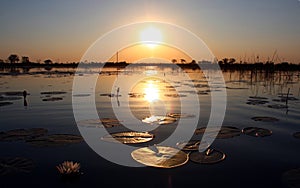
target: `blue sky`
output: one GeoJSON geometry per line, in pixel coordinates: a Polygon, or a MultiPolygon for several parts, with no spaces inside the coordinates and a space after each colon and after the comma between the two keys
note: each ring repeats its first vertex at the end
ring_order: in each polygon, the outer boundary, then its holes
{"type": "Polygon", "coordinates": [[[85,1],[73,0],[66,0],[62,1],[56,0],[47,1],[29,0],[25,1],[19,0],[1,0],[0,16],[0,58],[5,59],[12,53],[16,53],[22,56],[29,56],[32,61],[49,58],[61,61],[79,61],[86,49],[97,39],[104,34],[117,27],[134,22],[143,21],[162,21],[177,24],[190,30],[201,38],[218,58],[229,57],[252,59],[259,54],[263,60],[272,56],[273,52],[277,49],[279,58],[296,63],[300,63],[300,2],[296,0],[254,0],[250,1],[236,0],[119,0],[89,0],[85,1]]]}

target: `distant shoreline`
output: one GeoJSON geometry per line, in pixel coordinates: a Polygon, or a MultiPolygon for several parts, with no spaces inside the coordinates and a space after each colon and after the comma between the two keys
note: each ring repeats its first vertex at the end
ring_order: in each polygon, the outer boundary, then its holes
{"type": "MultiPolygon", "coordinates": [[[[218,63],[219,67],[223,70],[262,70],[270,72],[277,71],[300,71],[300,64],[293,64],[285,62],[276,64],[272,63],[236,63],[230,64],[218,63]]],[[[145,63],[135,64],[123,62],[113,63],[115,62],[108,62],[106,63],[84,63],[80,64],[81,67],[94,68],[100,67],[105,66],[103,67],[120,68],[124,68],[129,65],[138,66],[159,66],[168,67],[176,65],[177,66],[184,69],[192,69],[215,68],[216,64],[207,63],[197,64],[183,64],[179,63],[175,64],[171,63],[170,64],[164,63],[145,63]]],[[[37,68],[43,68],[47,69],[58,68],[74,68],[74,69],[78,67],[79,63],[55,63],[51,64],[33,63],[13,63],[15,64],[7,63],[0,63],[0,69],[7,69],[22,68],[26,69],[37,68]]]]}

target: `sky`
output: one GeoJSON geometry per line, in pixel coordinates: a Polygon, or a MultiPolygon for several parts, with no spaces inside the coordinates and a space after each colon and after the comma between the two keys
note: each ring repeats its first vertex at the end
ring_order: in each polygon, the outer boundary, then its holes
{"type": "Polygon", "coordinates": [[[14,53],[20,56],[29,56],[31,61],[50,59],[61,62],[75,62],[79,61],[88,48],[100,37],[118,27],[135,22],[156,21],[172,23],[187,29],[203,40],[207,46],[218,59],[226,57],[233,57],[239,60],[254,61],[255,57],[259,56],[261,60],[271,59],[276,50],[275,61],[288,61],[294,63],[300,63],[300,0],[253,0],[249,1],[239,0],[124,0],[66,0],[62,1],[58,0],[45,1],[33,0],[1,0],[0,13],[0,59],[6,60],[10,54],[14,53]]]}

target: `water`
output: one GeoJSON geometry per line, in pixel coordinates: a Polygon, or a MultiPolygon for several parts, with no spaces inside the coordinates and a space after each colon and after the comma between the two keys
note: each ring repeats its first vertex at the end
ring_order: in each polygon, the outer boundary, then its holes
{"type": "MultiPolygon", "coordinates": [[[[292,134],[300,131],[299,123],[300,115],[300,100],[289,100],[286,108],[281,109],[269,108],[268,105],[279,104],[286,105],[286,103],[273,101],[273,99],[285,98],[286,94],[290,88],[291,97],[300,98],[299,72],[278,72],[271,74],[233,71],[223,73],[227,89],[227,108],[223,125],[236,127],[240,129],[252,126],[266,128],[273,132],[272,136],[261,138],[252,137],[242,134],[237,137],[226,139],[216,139],[212,147],[223,151],[226,155],[225,161],[211,165],[202,165],[189,162],[183,166],[174,169],[136,168],[124,167],[110,162],[97,155],[85,142],[55,147],[34,147],[22,141],[10,142],[0,142],[1,157],[23,157],[33,159],[35,167],[31,174],[22,173],[0,176],[0,187],[33,186],[53,187],[109,186],[153,187],[179,187],[191,185],[213,187],[217,186],[232,187],[284,187],[281,181],[281,174],[290,169],[299,168],[300,164],[299,139],[294,138],[292,134]],[[71,160],[81,162],[83,174],[78,180],[62,180],[54,166],[66,160],[71,160]],[[266,97],[269,103],[256,105],[246,104],[250,96],[266,97]],[[279,118],[279,122],[257,122],[251,119],[256,116],[267,116],[279,118]]],[[[176,123],[163,125],[144,124],[142,120],[153,115],[157,117],[172,113],[179,113],[182,106],[180,100],[183,100],[187,108],[186,113],[191,118],[182,118],[183,123],[189,126],[198,118],[198,127],[206,126],[210,115],[211,105],[211,97],[207,81],[200,70],[187,70],[183,71],[170,67],[131,67],[125,71],[117,68],[104,68],[99,76],[95,92],[90,90],[77,96],[80,100],[86,97],[95,97],[97,110],[100,118],[116,118],[113,107],[119,111],[118,117],[121,122],[127,125],[132,129],[137,129],[142,126],[155,134],[155,139],[145,145],[159,143],[169,137],[176,130],[176,123]],[[191,108],[199,99],[200,109],[191,108]],[[135,81],[134,85],[124,86],[131,80],[135,81]],[[109,97],[108,94],[118,95],[118,97],[109,97]],[[200,117],[197,116],[196,110],[200,110],[200,117]],[[128,116],[128,107],[132,116],[128,116]]],[[[11,129],[40,127],[48,129],[49,134],[80,134],[73,115],[72,104],[73,69],[46,71],[32,68],[29,72],[14,74],[2,73],[0,81],[0,92],[25,90],[31,94],[27,96],[28,106],[24,106],[23,100],[12,100],[13,104],[0,107],[0,131],[6,131],[11,129]],[[41,94],[50,91],[62,91],[67,93],[53,95],[41,94]],[[52,97],[61,98],[57,101],[42,101],[52,97]]],[[[82,77],[89,77],[91,73],[97,73],[97,69],[82,70],[82,77]]],[[[123,127],[108,128],[109,133],[129,130],[123,127]]],[[[82,128],[92,134],[97,128],[82,128]]],[[[226,88],[215,87],[215,93],[226,88]]],[[[221,85],[219,80],[215,80],[215,86],[221,85]]],[[[197,134],[193,139],[202,139],[197,134]]],[[[210,71],[210,76],[214,76],[214,71],[210,71]]]]}

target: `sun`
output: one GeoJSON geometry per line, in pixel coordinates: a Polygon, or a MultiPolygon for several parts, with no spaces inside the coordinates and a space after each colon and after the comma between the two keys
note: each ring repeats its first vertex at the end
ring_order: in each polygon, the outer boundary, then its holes
{"type": "Polygon", "coordinates": [[[159,45],[157,44],[162,42],[162,35],[160,30],[159,29],[152,26],[150,26],[146,28],[140,33],[140,38],[141,42],[148,46],[149,48],[153,48],[159,45]]]}

